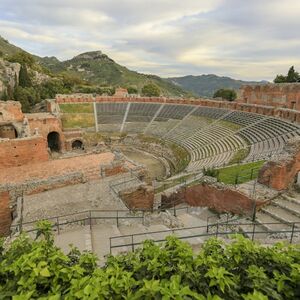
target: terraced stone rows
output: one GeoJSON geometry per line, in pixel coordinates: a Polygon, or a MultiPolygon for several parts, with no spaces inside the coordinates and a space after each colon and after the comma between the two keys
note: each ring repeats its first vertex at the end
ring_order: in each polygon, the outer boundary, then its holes
{"type": "MultiPolygon", "coordinates": [[[[224,164],[230,160],[234,152],[240,149],[250,147],[249,155],[244,161],[267,158],[275,152],[281,151],[288,139],[292,137],[300,134],[300,127],[277,118],[271,117],[266,117],[258,114],[238,111],[231,111],[224,109],[205,107],[197,107],[190,105],[163,104],[153,103],[131,103],[128,112],[123,131],[137,133],[144,132],[145,134],[152,135],[180,144],[190,152],[191,158],[190,168],[194,168],[195,166],[224,164]],[[242,126],[241,130],[224,126],[220,121],[227,121],[242,126]]],[[[97,105],[98,124],[100,119],[102,131],[106,127],[109,131],[118,130],[117,123],[121,124],[124,118],[125,113],[128,103],[106,103],[97,105]],[[109,128],[104,125],[110,122],[114,125],[109,128]]]]}

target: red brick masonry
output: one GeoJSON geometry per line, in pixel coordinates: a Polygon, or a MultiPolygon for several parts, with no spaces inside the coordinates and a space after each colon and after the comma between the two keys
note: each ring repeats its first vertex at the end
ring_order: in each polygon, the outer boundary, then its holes
{"type": "MultiPolygon", "coordinates": [[[[176,192],[170,195],[166,195],[162,194],[162,204],[167,203],[177,203],[184,202],[192,206],[208,207],[215,210],[219,212],[229,212],[242,215],[251,215],[253,211],[254,207],[254,203],[252,199],[245,195],[237,191],[232,189],[228,186],[218,184],[202,183],[197,185],[196,185],[185,188],[183,188],[176,192]]],[[[264,201],[256,201],[256,206],[258,207],[262,205],[264,201]]]]}

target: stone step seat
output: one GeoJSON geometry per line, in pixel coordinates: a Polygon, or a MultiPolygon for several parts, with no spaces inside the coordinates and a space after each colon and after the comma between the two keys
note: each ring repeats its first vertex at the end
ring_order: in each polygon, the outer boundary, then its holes
{"type": "Polygon", "coordinates": [[[292,223],[296,222],[295,226],[300,227],[300,217],[297,216],[284,208],[277,206],[271,204],[260,210],[266,214],[268,214],[271,216],[275,219],[279,221],[290,223],[292,223]]]}
{"type": "Polygon", "coordinates": [[[287,200],[296,204],[299,204],[300,206],[300,195],[298,194],[296,195],[293,196],[293,197],[286,195],[282,195],[281,197],[286,200],[287,200]]]}
{"type": "Polygon", "coordinates": [[[300,201],[295,200],[295,201],[288,200],[285,198],[281,197],[281,198],[274,201],[273,200],[273,204],[284,209],[300,218],[300,201]]]}
{"type": "Polygon", "coordinates": [[[270,215],[266,213],[260,211],[256,213],[256,222],[258,223],[268,231],[272,232],[273,231],[280,231],[291,230],[291,226],[285,223],[280,222],[276,219],[270,215]],[[272,223],[270,224],[263,224],[265,223],[272,223]]]}
{"type": "Polygon", "coordinates": [[[204,226],[206,225],[206,223],[198,217],[192,214],[186,212],[181,214],[177,217],[183,225],[183,227],[187,227],[204,226]]]}
{"type": "MultiPolygon", "coordinates": [[[[265,227],[261,226],[260,224],[256,224],[255,227],[251,224],[247,225],[239,225],[239,227],[243,233],[247,238],[252,239],[253,233],[252,233],[254,229],[254,239],[264,239],[268,236],[268,232],[265,227]]],[[[247,223],[249,222],[244,222],[247,223]]]]}
{"type": "Polygon", "coordinates": [[[125,123],[125,125],[123,129],[123,132],[138,133],[142,133],[145,129],[147,127],[147,123],[137,122],[133,122],[131,123],[125,123]]]}
{"type": "Polygon", "coordinates": [[[233,153],[228,152],[217,155],[209,157],[201,160],[197,160],[192,162],[191,161],[187,168],[188,171],[198,171],[202,169],[203,169],[203,167],[209,168],[210,167],[220,167],[225,165],[225,164],[229,162],[232,157],[233,153]]]}

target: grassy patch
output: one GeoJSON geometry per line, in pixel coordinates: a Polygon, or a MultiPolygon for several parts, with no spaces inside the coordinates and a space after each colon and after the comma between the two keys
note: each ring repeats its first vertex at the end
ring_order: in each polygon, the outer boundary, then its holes
{"type": "Polygon", "coordinates": [[[259,162],[255,162],[241,165],[237,165],[220,169],[219,168],[218,180],[224,183],[229,184],[238,184],[246,182],[254,179],[257,178],[260,169],[264,163],[264,161],[257,161],[259,162]]]}
{"type": "Polygon", "coordinates": [[[61,120],[62,118],[62,122],[63,128],[86,128],[95,126],[94,119],[94,115],[92,114],[63,114],[61,120]]]}
{"type": "Polygon", "coordinates": [[[93,104],[91,103],[78,103],[74,104],[74,103],[67,103],[63,104],[60,104],[59,106],[62,113],[93,113],[93,104]]]}

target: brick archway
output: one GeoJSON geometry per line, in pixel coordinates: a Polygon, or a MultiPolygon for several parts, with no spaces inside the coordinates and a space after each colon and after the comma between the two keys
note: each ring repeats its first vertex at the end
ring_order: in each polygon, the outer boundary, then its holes
{"type": "Polygon", "coordinates": [[[59,152],[61,150],[61,146],[60,137],[59,133],[55,131],[53,131],[49,133],[47,137],[48,147],[49,149],[50,147],[51,152],[59,152]]]}
{"type": "Polygon", "coordinates": [[[18,133],[15,127],[11,124],[3,124],[5,125],[0,125],[0,138],[4,138],[13,139],[18,138],[18,133]]]}
{"type": "Polygon", "coordinates": [[[74,150],[80,149],[84,150],[84,145],[82,141],[78,139],[74,140],[73,139],[71,146],[73,151],[74,150]]]}

